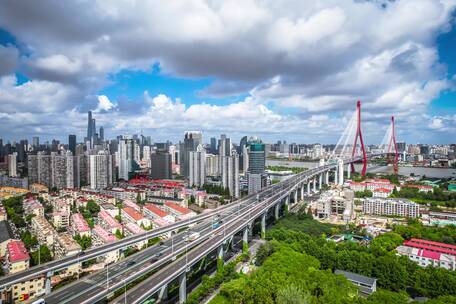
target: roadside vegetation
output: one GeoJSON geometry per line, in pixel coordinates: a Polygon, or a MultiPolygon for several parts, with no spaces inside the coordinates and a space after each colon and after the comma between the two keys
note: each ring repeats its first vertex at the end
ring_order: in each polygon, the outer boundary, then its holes
{"type": "Polygon", "coordinates": [[[249,275],[242,275],[222,285],[220,293],[211,303],[343,303],[375,304],[386,303],[409,304],[409,297],[424,296],[431,299],[427,303],[433,304],[456,303],[456,273],[440,268],[421,268],[406,257],[395,255],[395,248],[414,233],[431,238],[441,239],[448,235],[455,235],[453,230],[440,233],[412,224],[409,230],[400,226],[395,227],[394,231],[377,237],[367,246],[352,242],[335,243],[326,239],[329,234],[343,230],[343,227],[321,224],[303,212],[296,215],[289,215],[280,220],[267,234],[268,242],[259,249],[256,258],[258,269],[249,275]],[[366,299],[359,296],[356,288],[342,276],[333,274],[335,268],[377,278],[378,291],[366,299]]]}
{"type": "Polygon", "coordinates": [[[307,168],[300,167],[296,167],[278,166],[267,166],[267,170],[278,172],[281,171],[292,171],[292,173],[297,174],[303,172],[307,170],[307,168]]]}

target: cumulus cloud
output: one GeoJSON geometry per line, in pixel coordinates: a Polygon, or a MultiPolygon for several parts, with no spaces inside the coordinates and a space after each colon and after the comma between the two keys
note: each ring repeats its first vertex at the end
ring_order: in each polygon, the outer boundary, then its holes
{"type": "MultiPolygon", "coordinates": [[[[130,131],[141,129],[140,122],[152,128],[180,125],[184,128],[242,131],[263,130],[273,133],[296,131],[310,124],[320,127],[319,121],[347,117],[357,99],[363,100],[367,126],[376,129],[393,113],[408,127],[418,126],[427,113],[430,102],[442,92],[454,88],[454,80],[439,60],[435,42],[438,35],[450,29],[456,0],[376,1],[333,0],[297,1],[229,1],[217,2],[200,0],[148,2],[144,1],[77,1],[63,4],[55,0],[35,2],[6,0],[0,11],[0,26],[8,30],[31,51],[20,57],[14,47],[0,47],[0,58],[0,76],[4,76],[0,85],[0,101],[5,104],[0,113],[12,113],[16,111],[46,112],[94,110],[115,117],[115,130],[127,131],[130,122],[134,122],[130,131]],[[146,93],[142,100],[134,104],[139,119],[131,119],[128,103],[120,100],[113,102],[105,95],[95,96],[111,81],[109,77],[123,70],[147,70],[158,62],[163,72],[176,77],[209,78],[215,80],[197,96],[220,97],[248,95],[225,106],[203,103],[186,106],[185,101],[173,100],[165,95],[151,97],[146,93]],[[32,80],[18,87],[10,74],[17,66],[32,80]]],[[[317,136],[327,128],[309,129],[317,136]]],[[[436,125],[428,123],[429,131],[436,125]]]]}

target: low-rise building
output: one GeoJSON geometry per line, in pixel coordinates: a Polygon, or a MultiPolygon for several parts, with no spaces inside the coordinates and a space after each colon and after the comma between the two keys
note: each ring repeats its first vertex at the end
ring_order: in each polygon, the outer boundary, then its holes
{"type": "Polygon", "coordinates": [[[16,273],[28,269],[30,265],[30,257],[25,246],[23,242],[19,240],[11,240],[7,245],[7,257],[8,267],[9,273],[16,273]]]}
{"type": "MultiPolygon", "coordinates": [[[[124,233],[128,236],[133,235],[140,234],[145,232],[146,231],[136,224],[132,222],[130,222],[126,224],[125,225],[124,233]]],[[[147,241],[145,240],[136,244],[136,245],[139,251],[141,249],[147,244],[147,241]]]]}
{"type": "Polygon", "coordinates": [[[32,197],[28,198],[23,200],[23,204],[24,214],[27,215],[44,216],[44,208],[42,204],[37,200],[32,197]]]}
{"type": "Polygon", "coordinates": [[[343,275],[344,277],[358,287],[360,293],[366,296],[370,295],[376,291],[376,283],[377,279],[350,272],[335,269],[335,274],[343,275]]]}
{"type": "Polygon", "coordinates": [[[72,256],[77,254],[82,250],[80,246],[73,238],[69,233],[61,233],[57,235],[56,240],[55,252],[57,258],[62,258],[66,256],[72,256]]]}
{"type": "Polygon", "coordinates": [[[364,214],[377,215],[386,215],[407,217],[412,218],[416,218],[420,216],[420,211],[419,204],[403,199],[395,199],[373,198],[367,198],[363,200],[362,210],[364,214]]]}
{"type": "Polygon", "coordinates": [[[175,218],[171,215],[159,208],[153,204],[146,204],[143,209],[143,213],[148,217],[152,219],[160,219],[165,222],[170,223],[171,223],[175,222],[175,218]]]}
{"type": "MultiPolygon", "coordinates": [[[[95,225],[93,229],[92,230],[92,243],[94,246],[98,246],[111,243],[116,241],[117,239],[114,235],[99,225],[95,225]]],[[[119,252],[118,250],[114,250],[109,252],[102,257],[98,258],[104,261],[105,264],[109,264],[118,261],[119,257],[119,252]]]]}
{"type": "Polygon", "coordinates": [[[136,210],[131,207],[126,207],[121,210],[122,215],[122,220],[129,223],[134,223],[138,225],[138,226],[149,227],[151,224],[149,219],[143,216],[140,212],[136,210]]]}
{"type": "Polygon", "coordinates": [[[406,184],[401,187],[406,188],[413,188],[418,189],[419,192],[425,192],[425,193],[429,192],[433,192],[433,188],[432,186],[424,185],[406,184]]]}
{"type": "Polygon", "coordinates": [[[71,216],[71,225],[70,229],[73,236],[80,235],[81,237],[84,236],[91,236],[91,231],[89,226],[87,222],[84,218],[80,213],[76,213],[71,216]]]}
{"type": "Polygon", "coordinates": [[[56,233],[55,229],[52,226],[43,216],[36,216],[32,218],[31,223],[31,227],[32,233],[36,236],[39,243],[39,244],[48,246],[51,250],[53,246],[56,233]]]}
{"type": "Polygon", "coordinates": [[[196,213],[189,209],[168,201],[163,204],[162,208],[177,219],[182,220],[190,218],[196,216],[196,213]]]}
{"type": "Polygon", "coordinates": [[[373,195],[373,197],[387,198],[392,194],[393,190],[394,189],[381,188],[377,188],[372,191],[373,195]]]}
{"type": "Polygon", "coordinates": [[[103,210],[98,213],[98,224],[102,227],[107,230],[111,233],[116,233],[117,230],[121,231],[122,229],[122,225],[113,217],[107,212],[103,210]]]}
{"type": "Polygon", "coordinates": [[[60,229],[68,227],[70,222],[70,213],[64,212],[54,212],[52,215],[52,220],[53,224],[56,229],[60,229]]]}
{"type": "Polygon", "coordinates": [[[398,254],[408,256],[409,259],[415,262],[420,266],[425,267],[431,266],[444,268],[452,271],[456,270],[456,246],[443,243],[411,238],[413,239],[405,241],[402,246],[398,246],[396,250],[398,254]]]}

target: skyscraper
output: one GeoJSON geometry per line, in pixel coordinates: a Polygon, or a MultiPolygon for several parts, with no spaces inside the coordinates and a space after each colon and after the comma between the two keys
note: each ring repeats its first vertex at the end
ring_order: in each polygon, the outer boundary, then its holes
{"type": "Polygon", "coordinates": [[[230,156],[231,152],[231,139],[226,137],[226,135],[224,134],[222,134],[219,142],[220,144],[218,150],[220,156],[230,156]]]}
{"type": "Polygon", "coordinates": [[[266,186],[265,161],[265,145],[257,138],[251,137],[248,143],[249,148],[248,157],[249,158],[248,165],[248,194],[256,193],[266,186]]]}
{"type": "Polygon", "coordinates": [[[239,153],[239,170],[245,172],[247,168],[244,168],[244,160],[245,156],[244,151],[247,144],[247,136],[245,136],[241,138],[239,148],[238,155],[239,153]]]}
{"type": "Polygon", "coordinates": [[[202,145],[202,131],[187,131],[184,136],[184,143],[180,143],[180,174],[188,178],[189,178],[190,174],[189,165],[189,156],[190,152],[195,151],[199,145],[202,145]]]}
{"type": "Polygon", "coordinates": [[[217,154],[217,139],[214,137],[213,136],[210,140],[210,153],[213,154],[217,154]]]}
{"type": "Polygon", "coordinates": [[[169,153],[161,151],[156,152],[158,153],[153,153],[150,155],[151,169],[151,173],[150,177],[153,179],[171,179],[172,175],[171,156],[169,153]]]}
{"type": "Polygon", "coordinates": [[[32,146],[34,147],[38,147],[39,145],[39,137],[35,136],[34,138],[33,136],[32,142],[32,146]]]}
{"type": "Polygon", "coordinates": [[[119,176],[120,179],[129,180],[129,174],[134,171],[136,163],[136,158],[139,158],[139,147],[133,139],[129,138],[122,138],[119,142],[118,158],[119,176]]]}
{"type": "Polygon", "coordinates": [[[71,151],[74,157],[76,154],[76,135],[69,135],[69,141],[68,139],[69,147],[69,151],[71,151]]]}
{"type": "Polygon", "coordinates": [[[10,177],[17,177],[17,152],[13,152],[15,153],[9,154],[7,159],[8,161],[8,173],[10,177]]]}
{"type": "Polygon", "coordinates": [[[90,141],[94,132],[92,128],[92,123],[93,121],[92,116],[92,112],[90,111],[88,111],[88,119],[87,136],[87,141],[90,141]]]}
{"type": "Polygon", "coordinates": [[[236,198],[240,197],[239,188],[239,159],[238,155],[234,149],[230,156],[220,156],[221,164],[221,169],[222,185],[225,189],[229,189],[230,195],[236,198]]]}
{"type": "Polygon", "coordinates": [[[206,173],[205,168],[206,170],[206,155],[204,147],[200,143],[197,147],[196,151],[189,152],[189,185],[199,187],[203,186],[205,182],[206,173]]]}
{"type": "Polygon", "coordinates": [[[93,189],[100,189],[105,188],[111,185],[113,180],[112,173],[112,156],[105,151],[101,151],[96,155],[89,155],[90,179],[90,187],[93,189]]]}
{"type": "Polygon", "coordinates": [[[104,142],[104,130],[103,126],[100,126],[99,131],[99,138],[100,142],[104,142]]]}

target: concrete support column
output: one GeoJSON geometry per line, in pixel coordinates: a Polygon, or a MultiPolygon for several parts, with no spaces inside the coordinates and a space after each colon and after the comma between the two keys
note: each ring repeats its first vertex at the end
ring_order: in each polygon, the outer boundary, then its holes
{"type": "Polygon", "coordinates": [[[224,256],[224,250],[223,245],[221,245],[218,250],[218,258],[222,260],[223,262],[224,256]]]}
{"type": "Polygon", "coordinates": [[[265,238],[266,228],[266,212],[261,215],[261,238],[265,238]]]}
{"type": "Polygon", "coordinates": [[[45,294],[47,295],[51,293],[51,278],[53,274],[53,272],[49,272],[46,274],[45,289],[45,294]]]}
{"type": "Polygon", "coordinates": [[[344,181],[344,170],[343,161],[344,160],[340,159],[338,161],[338,167],[339,175],[338,179],[339,185],[343,185],[344,181]]]}
{"type": "Polygon", "coordinates": [[[294,203],[295,205],[298,201],[298,192],[297,188],[294,192],[294,203]]]}
{"type": "Polygon", "coordinates": [[[313,183],[313,191],[316,192],[316,179],[314,176],[313,183]]]}
{"type": "Polygon", "coordinates": [[[179,303],[182,304],[186,302],[186,274],[185,272],[179,276],[179,303]]]}
{"type": "Polygon", "coordinates": [[[304,200],[304,184],[305,183],[301,184],[301,188],[300,189],[301,191],[300,192],[301,200],[304,200]]]}
{"type": "Polygon", "coordinates": [[[277,203],[275,206],[274,212],[275,216],[275,220],[278,220],[279,219],[279,215],[280,203],[277,203]]]}
{"type": "Polygon", "coordinates": [[[289,196],[287,195],[285,199],[285,210],[288,212],[290,208],[289,207],[289,196]]]}
{"type": "Polygon", "coordinates": [[[347,166],[347,177],[349,180],[351,173],[351,166],[349,163],[347,166]]]}
{"type": "Polygon", "coordinates": [[[245,227],[243,231],[243,242],[244,244],[248,244],[248,231],[249,231],[248,227],[245,227]]]}
{"type": "Polygon", "coordinates": [[[311,182],[309,181],[308,180],[307,187],[307,194],[310,195],[311,182]]]}
{"type": "Polygon", "coordinates": [[[337,185],[338,183],[338,177],[339,173],[338,175],[338,170],[336,166],[335,173],[334,172],[335,175],[334,180],[334,184],[337,185]]]}
{"type": "Polygon", "coordinates": [[[325,184],[329,184],[329,171],[326,171],[325,174],[325,184]]]}
{"type": "Polygon", "coordinates": [[[320,190],[322,187],[322,182],[323,178],[322,174],[323,173],[319,174],[319,184],[318,189],[320,190]]]}
{"type": "Polygon", "coordinates": [[[158,298],[158,302],[161,302],[162,300],[166,300],[168,296],[168,286],[166,285],[162,287],[159,292],[158,298]]]}

